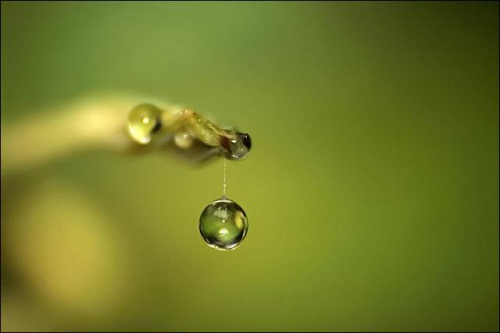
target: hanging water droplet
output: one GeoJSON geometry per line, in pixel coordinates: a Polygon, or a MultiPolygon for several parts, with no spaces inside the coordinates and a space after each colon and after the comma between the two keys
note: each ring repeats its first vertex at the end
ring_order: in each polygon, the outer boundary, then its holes
{"type": "Polygon", "coordinates": [[[151,143],[152,135],[160,130],[161,126],[161,115],[162,111],[157,107],[153,105],[147,103],[138,105],[131,110],[128,116],[128,131],[131,137],[137,142],[141,144],[146,144],[151,143]]]}
{"type": "Polygon", "coordinates": [[[223,197],[212,202],[205,208],[200,217],[199,229],[202,236],[209,246],[221,250],[231,250],[236,248],[245,239],[248,229],[248,219],[243,209],[235,202],[225,197],[223,197]]]}
{"type": "Polygon", "coordinates": [[[224,136],[221,137],[221,144],[223,148],[222,153],[224,157],[230,160],[240,160],[245,158],[248,154],[252,146],[251,139],[249,134],[232,131],[225,131],[230,137],[224,136]]]}

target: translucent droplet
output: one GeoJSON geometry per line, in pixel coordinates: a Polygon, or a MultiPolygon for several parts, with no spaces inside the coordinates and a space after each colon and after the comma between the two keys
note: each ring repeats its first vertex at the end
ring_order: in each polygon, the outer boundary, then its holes
{"type": "Polygon", "coordinates": [[[152,135],[160,130],[161,126],[161,115],[162,111],[157,107],[153,105],[149,104],[140,104],[133,108],[130,112],[128,116],[128,131],[131,137],[137,142],[141,144],[146,144],[151,143],[152,135]]]}
{"type": "Polygon", "coordinates": [[[248,230],[248,219],[243,209],[237,203],[227,198],[223,197],[212,202],[205,208],[200,217],[199,229],[202,236],[209,246],[221,250],[234,250],[244,239],[248,230]]]}
{"type": "Polygon", "coordinates": [[[223,148],[222,152],[224,156],[228,159],[233,160],[239,160],[245,158],[248,154],[250,150],[252,145],[250,136],[246,133],[242,133],[234,131],[226,131],[231,137],[222,136],[221,141],[221,145],[223,148]]]}
{"type": "Polygon", "coordinates": [[[186,149],[190,148],[192,146],[194,139],[193,137],[186,132],[179,132],[175,134],[174,140],[177,146],[181,148],[186,149]]]}

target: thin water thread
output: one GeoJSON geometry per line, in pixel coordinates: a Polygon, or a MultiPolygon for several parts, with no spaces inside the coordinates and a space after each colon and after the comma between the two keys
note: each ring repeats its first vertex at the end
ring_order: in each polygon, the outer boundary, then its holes
{"type": "Polygon", "coordinates": [[[226,193],[226,167],[227,161],[224,157],[223,177],[223,197],[225,197],[226,193]]]}

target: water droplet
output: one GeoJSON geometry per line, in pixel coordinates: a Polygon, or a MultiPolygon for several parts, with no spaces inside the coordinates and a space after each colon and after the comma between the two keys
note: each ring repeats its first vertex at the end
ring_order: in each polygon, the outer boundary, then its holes
{"type": "Polygon", "coordinates": [[[232,250],[239,246],[246,236],[248,229],[248,219],[243,209],[235,202],[225,197],[223,197],[212,202],[205,208],[200,217],[199,229],[202,236],[209,246],[221,250],[232,250]]]}
{"type": "Polygon", "coordinates": [[[226,131],[227,136],[222,136],[221,140],[221,144],[223,148],[222,152],[225,158],[232,160],[240,160],[245,158],[248,154],[252,146],[251,139],[249,134],[232,131],[226,131]]]}
{"type": "Polygon", "coordinates": [[[128,116],[128,131],[131,137],[137,142],[141,144],[146,144],[150,143],[152,139],[152,135],[160,130],[161,126],[161,115],[162,111],[157,107],[153,105],[149,104],[140,104],[133,108],[130,112],[128,116]]]}
{"type": "Polygon", "coordinates": [[[186,149],[190,148],[192,146],[194,139],[193,137],[186,132],[179,132],[175,134],[174,140],[177,146],[181,148],[186,149]]]}

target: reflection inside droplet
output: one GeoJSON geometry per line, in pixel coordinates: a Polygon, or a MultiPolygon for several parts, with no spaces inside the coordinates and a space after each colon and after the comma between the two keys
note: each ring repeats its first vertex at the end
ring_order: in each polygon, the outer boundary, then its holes
{"type": "Polygon", "coordinates": [[[161,110],[155,106],[150,104],[140,104],[133,108],[130,112],[128,116],[128,131],[133,140],[141,144],[146,144],[150,143],[154,134],[160,130],[161,126],[161,110]]]}
{"type": "Polygon", "coordinates": [[[201,214],[199,228],[202,236],[209,246],[221,250],[231,250],[239,246],[246,236],[248,229],[248,220],[246,215],[242,208],[235,202],[227,198],[223,197],[210,203],[201,214]]]}

